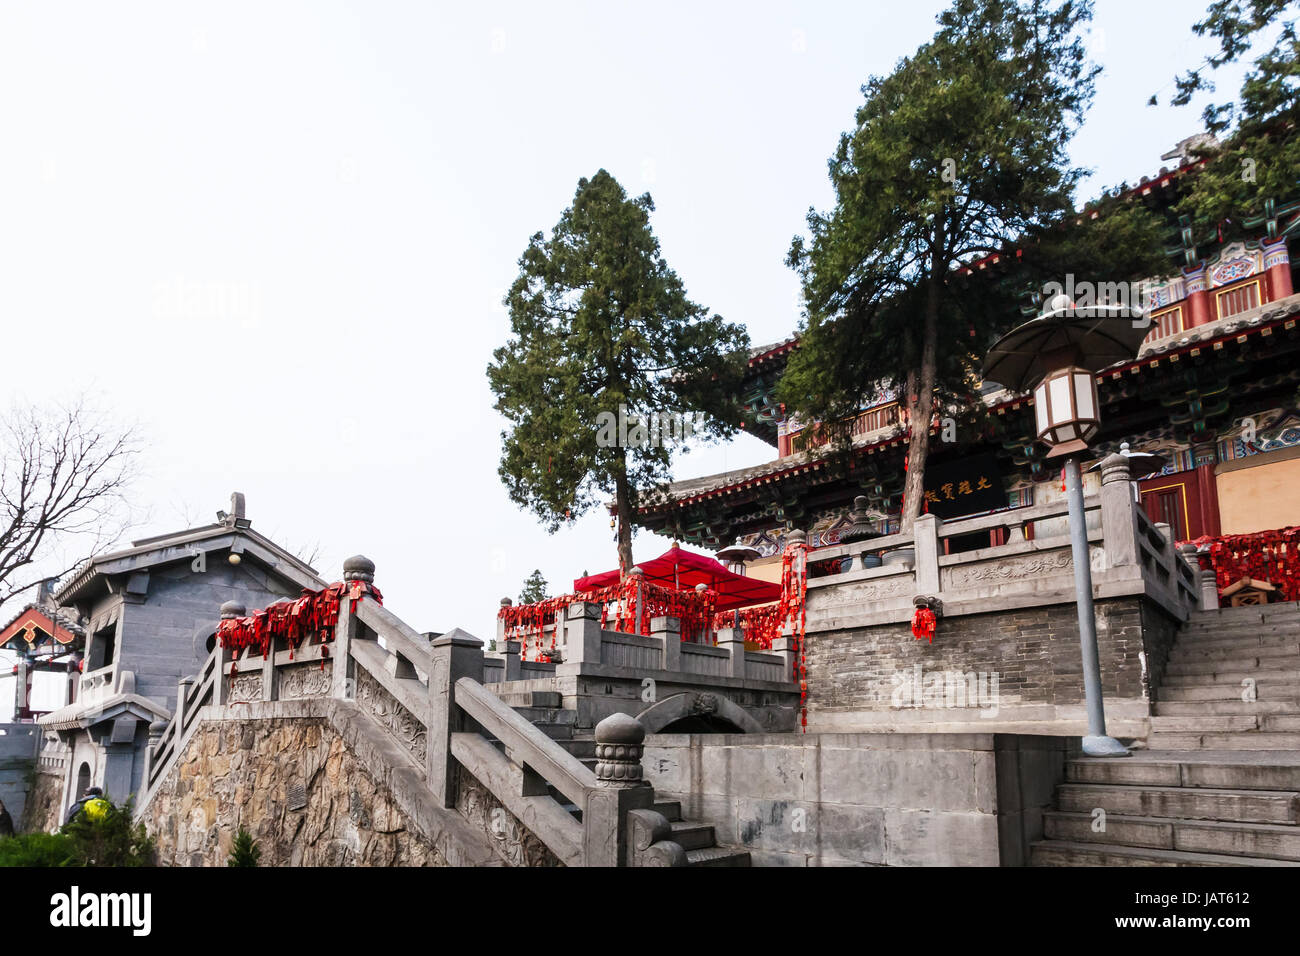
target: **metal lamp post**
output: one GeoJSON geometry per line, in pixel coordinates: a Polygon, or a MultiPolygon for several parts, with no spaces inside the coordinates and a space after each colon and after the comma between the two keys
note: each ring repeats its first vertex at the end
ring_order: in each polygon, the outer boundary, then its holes
{"type": "Polygon", "coordinates": [[[1094,374],[1115,363],[1134,359],[1150,329],[1149,319],[1139,310],[1109,305],[1078,307],[1062,294],[1052,299],[1043,315],[1012,330],[994,345],[984,362],[984,378],[1020,392],[1033,390],[1038,438],[1052,448],[1047,457],[1063,459],[1076,593],[1088,731],[1081,744],[1088,756],[1128,756],[1129,750],[1106,733],[1080,464],[1100,426],[1100,409],[1094,374]]]}

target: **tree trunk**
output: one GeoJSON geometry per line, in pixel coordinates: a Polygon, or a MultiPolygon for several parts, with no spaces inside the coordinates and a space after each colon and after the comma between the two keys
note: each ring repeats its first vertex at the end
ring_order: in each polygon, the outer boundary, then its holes
{"type": "Polygon", "coordinates": [[[617,545],[620,574],[625,575],[634,567],[632,552],[632,514],[631,491],[626,472],[626,457],[619,460],[615,470],[615,497],[617,516],[618,541],[617,545]]]}
{"type": "Polygon", "coordinates": [[[908,449],[908,469],[904,489],[904,497],[900,531],[910,532],[924,500],[924,476],[930,441],[930,431],[934,409],[934,393],[937,370],[937,334],[940,280],[937,273],[932,271],[928,285],[919,368],[915,376],[909,375],[909,393],[907,400],[910,429],[910,441],[908,449]]]}

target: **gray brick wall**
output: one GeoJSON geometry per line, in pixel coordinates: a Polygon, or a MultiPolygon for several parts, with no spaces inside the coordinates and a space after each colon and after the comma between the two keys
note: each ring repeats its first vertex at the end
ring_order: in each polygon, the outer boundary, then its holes
{"type": "MultiPolygon", "coordinates": [[[[1075,604],[1066,604],[941,619],[933,644],[914,638],[908,623],[809,634],[807,648],[809,723],[818,711],[891,710],[891,691],[920,665],[927,674],[948,671],[997,673],[1001,696],[1018,704],[1075,705],[1084,701],[1075,604]]],[[[1109,698],[1148,698],[1139,654],[1146,649],[1150,665],[1163,669],[1176,624],[1139,598],[1097,601],[1098,644],[1104,694],[1109,698]]]]}

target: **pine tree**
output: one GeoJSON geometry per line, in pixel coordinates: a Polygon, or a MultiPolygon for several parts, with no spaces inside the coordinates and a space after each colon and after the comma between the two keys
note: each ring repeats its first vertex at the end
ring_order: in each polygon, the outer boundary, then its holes
{"type": "Polygon", "coordinates": [[[227,863],[228,867],[258,867],[260,859],[261,850],[246,827],[240,826],[234,838],[230,855],[227,863]]]}
{"type": "Polygon", "coordinates": [[[519,596],[519,604],[531,604],[546,600],[549,596],[547,582],[539,569],[535,569],[526,580],[519,596]]]}
{"type": "MultiPolygon", "coordinates": [[[[1057,228],[1076,217],[1071,196],[1084,171],[1069,166],[1066,148],[1090,102],[1098,68],[1088,62],[1080,33],[1091,17],[1090,2],[1018,2],[1014,0],[959,0],[939,17],[939,32],[887,76],[868,80],[854,130],[844,133],[828,166],[837,201],[831,212],[808,212],[809,238],[794,238],[787,263],[800,273],[806,308],[801,341],[777,390],[789,410],[846,434],[845,424],[884,387],[897,389],[911,430],[902,527],[909,530],[920,509],[935,401],[964,399],[974,405],[973,371],[992,336],[1020,319],[1010,284],[961,277],[960,266],[1027,242],[1039,267],[1059,267],[1062,253],[1087,243],[1057,228]]],[[[1155,239],[1154,223],[1131,203],[1117,208],[1102,228],[1084,230],[1090,236],[1140,234],[1143,243],[1155,239]]],[[[1076,273],[1099,266],[1100,259],[1072,264],[1076,273]]],[[[1118,281],[1124,276],[1092,273],[1093,281],[1118,281]]]]}
{"type": "Polygon", "coordinates": [[[619,565],[624,571],[632,567],[632,520],[639,494],[668,479],[674,441],[663,441],[663,415],[690,416],[694,430],[703,437],[728,437],[742,421],[737,397],[748,344],[746,332],[688,299],[681,280],[666,264],[648,220],[654,205],[648,193],[632,200],[604,169],[580,181],[571,206],[564,211],[549,238],[535,233],[519,260],[520,273],[504,300],[511,316],[512,338],[496,352],[487,372],[498,410],[508,420],[499,472],[512,500],[536,513],[553,532],[612,495],[617,515],[619,565]]]}
{"type": "Polygon", "coordinates": [[[1187,105],[1196,93],[1214,91],[1213,72],[1248,55],[1274,30],[1274,42],[1260,49],[1243,81],[1237,100],[1206,105],[1201,115],[1207,132],[1223,140],[1220,144],[1205,143],[1192,152],[1213,160],[1191,180],[1189,192],[1177,209],[1205,229],[1233,227],[1243,219],[1265,213],[1268,200],[1280,201],[1295,198],[1300,160],[1300,38],[1296,35],[1300,7],[1290,0],[1215,0],[1192,29],[1198,35],[1215,37],[1220,47],[1199,68],[1190,70],[1177,78],[1176,106],[1187,105]]]}

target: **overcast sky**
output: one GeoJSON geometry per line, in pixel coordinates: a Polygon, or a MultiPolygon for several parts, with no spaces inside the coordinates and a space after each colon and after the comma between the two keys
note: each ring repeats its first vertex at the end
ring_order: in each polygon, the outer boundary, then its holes
{"type": "MultiPolygon", "coordinates": [[[[530,234],[552,227],[582,178],[604,166],[634,195],[649,189],[658,207],[651,224],[692,299],[747,327],[755,344],[782,339],[797,325],[796,280],[782,260],[810,205],[829,205],[826,161],[861,100],[860,85],[931,36],[939,1],[805,4],[757,3],[5,3],[0,12],[0,303],[8,361],[0,392],[4,404],[57,401],[82,390],[121,422],[137,422],[144,441],[132,538],[210,521],[234,489],[245,491],[255,528],[295,551],[321,548],[317,568],[333,581],[350,553],[371,556],[388,606],[418,629],[492,635],[499,597],[515,594],[536,566],[559,592],[577,575],[617,565],[608,515],[596,512],[554,537],[509,501],[497,476],[500,427],[483,370],[509,329],[500,300],[530,234]]],[[[1199,128],[1199,109],[1147,108],[1146,100],[1210,48],[1189,31],[1204,3],[1099,0],[1091,47],[1106,71],[1073,157],[1096,171],[1088,191],[1158,170],[1161,153],[1199,128]]],[[[682,458],[678,478],[749,465],[775,457],[769,445],[744,437],[682,458]]],[[[634,544],[639,561],[670,542],[642,533],[634,544]]]]}

